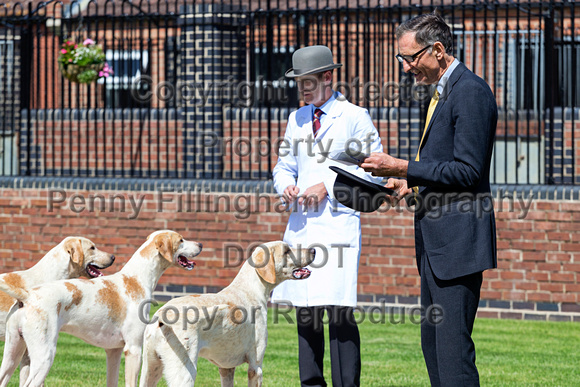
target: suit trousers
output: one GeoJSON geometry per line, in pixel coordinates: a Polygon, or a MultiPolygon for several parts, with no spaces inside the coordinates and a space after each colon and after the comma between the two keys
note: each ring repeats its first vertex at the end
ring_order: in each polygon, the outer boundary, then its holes
{"type": "Polygon", "coordinates": [[[352,307],[336,306],[319,306],[315,307],[296,307],[299,345],[299,365],[301,386],[327,386],[323,373],[323,361],[325,348],[324,331],[324,313],[326,310],[329,329],[332,384],[335,387],[351,387],[360,385],[361,364],[360,349],[360,338],[352,307]]]}
{"type": "Polygon", "coordinates": [[[421,272],[421,300],[423,317],[429,316],[429,308],[436,305],[440,307],[441,314],[439,319],[423,318],[421,328],[421,345],[430,380],[432,386],[479,386],[479,377],[475,362],[475,347],[471,336],[480,297],[480,290],[483,276],[481,272],[449,280],[438,279],[434,274],[428,261],[428,257],[424,254],[419,265],[421,272]]]}

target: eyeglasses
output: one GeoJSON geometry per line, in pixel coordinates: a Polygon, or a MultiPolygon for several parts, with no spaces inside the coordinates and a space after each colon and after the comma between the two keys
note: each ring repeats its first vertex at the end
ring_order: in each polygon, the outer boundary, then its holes
{"type": "Polygon", "coordinates": [[[419,55],[429,48],[433,45],[429,45],[412,55],[404,55],[398,54],[397,53],[396,58],[402,65],[404,60],[405,61],[409,64],[410,64],[416,60],[419,55]]]}

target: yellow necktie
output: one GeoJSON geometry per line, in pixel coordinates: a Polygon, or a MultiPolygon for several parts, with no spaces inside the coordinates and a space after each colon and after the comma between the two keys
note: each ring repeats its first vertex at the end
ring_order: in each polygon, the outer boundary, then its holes
{"type": "Polygon", "coordinates": [[[433,95],[429,105],[427,114],[425,124],[424,130],[422,136],[418,150],[415,160],[415,161],[419,161],[420,159],[419,155],[425,135],[434,111],[439,100],[439,93],[436,89],[433,95]]]}
{"type": "MultiPolygon", "coordinates": [[[[434,111],[439,100],[439,93],[436,89],[433,95],[429,105],[427,114],[423,133],[421,139],[420,143],[415,160],[415,161],[419,162],[420,158],[420,152],[425,135],[431,119],[434,111]]],[[[413,187],[414,192],[418,195],[418,187],[413,187]]]]}

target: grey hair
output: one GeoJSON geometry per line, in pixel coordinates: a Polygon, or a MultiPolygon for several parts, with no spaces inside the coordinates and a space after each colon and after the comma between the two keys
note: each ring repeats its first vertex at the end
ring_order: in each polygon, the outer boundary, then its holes
{"type": "Polygon", "coordinates": [[[450,28],[439,14],[432,12],[434,13],[418,15],[412,18],[399,25],[395,31],[397,40],[399,40],[405,33],[415,33],[415,40],[419,45],[426,46],[432,45],[438,41],[442,43],[447,54],[453,55],[453,40],[450,28]]]}

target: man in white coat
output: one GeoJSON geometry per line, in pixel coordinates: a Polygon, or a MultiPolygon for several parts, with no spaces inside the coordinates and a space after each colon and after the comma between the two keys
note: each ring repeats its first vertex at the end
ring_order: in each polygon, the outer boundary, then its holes
{"type": "Polygon", "coordinates": [[[367,110],[349,103],[342,94],[332,89],[332,70],[343,65],[334,63],[330,49],[325,46],[310,46],[297,50],[293,55],[293,68],[287,71],[286,77],[296,78],[300,94],[307,105],[290,114],[284,139],[280,149],[278,162],[273,171],[274,186],[291,213],[283,240],[294,247],[302,246],[316,249],[316,258],[311,267],[313,274],[305,281],[285,281],[274,290],[272,301],[296,306],[299,343],[299,365],[301,386],[327,386],[323,373],[324,342],[323,315],[326,310],[329,327],[332,383],[334,387],[360,385],[361,360],[360,355],[360,337],[353,313],[357,300],[357,279],[361,240],[360,213],[344,206],[336,201],[333,194],[333,186],[337,175],[328,167],[335,165],[366,179],[378,183],[382,178],[375,178],[358,167],[356,163],[346,165],[330,159],[329,156],[348,150],[350,154],[380,152],[382,148],[379,136],[367,110]]]}

